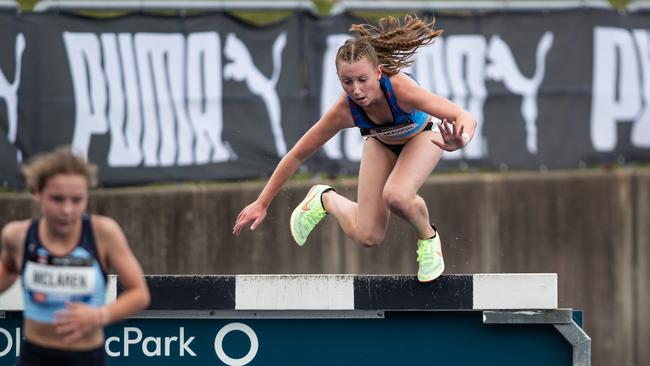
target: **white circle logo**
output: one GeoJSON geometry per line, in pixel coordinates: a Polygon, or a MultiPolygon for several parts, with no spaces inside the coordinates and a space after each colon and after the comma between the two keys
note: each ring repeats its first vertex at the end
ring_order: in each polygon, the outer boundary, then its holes
{"type": "Polygon", "coordinates": [[[258,339],[252,328],[242,323],[231,323],[220,329],[215,338],[214,345],[215,352],[220,360],[227,365],[232,366],[242,366],[251,362],[255,357],[257,353],[259,344],[258,339]],[[224,352],[222,342],[227,334],[236,330],[240,331],[248,336],[251,344],[250,349],[244,357],[237,359],[231,358],[224,352]]]}

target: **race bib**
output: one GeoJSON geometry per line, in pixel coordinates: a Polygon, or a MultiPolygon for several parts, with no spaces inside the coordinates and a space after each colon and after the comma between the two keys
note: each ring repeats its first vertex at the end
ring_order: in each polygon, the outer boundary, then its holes
{"type": "Polygon", "coordinates": [[[27,290],[33,293],[41,293],[46,294],[50,297],[55,298],[72,297],[70,298],[89,296],[94,292],[96,284],[96,271],[94,267],[90,266],[59,266],[28,261],[25,268],[24,277],[24,283],[27,290]]]}
{"type": "Polygon", "coordinates": [[[409,133],[414,130],[418,129],[421,125],[416,124],[411,121],[397,125],[379,126],[368,128],[360,128],[362,136],[383,136],[388,137],[405,135],[409,133]]]}

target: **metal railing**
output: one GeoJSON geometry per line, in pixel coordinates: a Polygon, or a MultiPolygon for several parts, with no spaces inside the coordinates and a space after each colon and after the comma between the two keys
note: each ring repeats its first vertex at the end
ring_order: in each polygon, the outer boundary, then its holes
{"type": "Polygon", "coordinates": [[[646,0],[639,0],[635,1],[632,1],[626,6],[626,10],[634,12],[635,11],[645,11],[650,10],[650,1],[646,0]]]}
{"type": "MultiPolygon", "coordinates": [[[[54,10],[136,10],[140,11],[151,10],[223,10],[227,11],[248,10],[306,10],[318,15],[318,10],[312,0],[157,0],[41,0],[35,5],[33,12],[44,12],[54,10]]],[[[401,10],[424,11],[457,10],[553,10],[583,8],[612,9],[612,5],[606,0],[470,0],[448,1],[414,0],[339,0],[330,8],[329,15],[336,15],[348,11],[372,11],[401,10]]],[[[650,0],[636,0],[629,3],[625,9],[629,12],[650,10],[650,0]]],[[[0,0],[0,7],[19,8],[18,3],[12,0],[0,0]]]]}
{"type": "Polygon", "coordinates": [[[532,0],[528,1],[490,0],[446,1],[420,1],[416,0],[402,1],[368,0],[340,0],[331,9],[330,14],[334,15],[349,11],[372,10],[397,10],[404,9],[420,11],[461,10],[537,10],[541,9],[546,10],[580,8],[599,8],[608,9],[612,7],[608,1],[604,0],[532,0]]]}
{"type": "Polygon", "coordinates": [[[20,6],[16,1],[12,0],[0,0],[0,9],[20,9],[20,6]]]}
{"type": "Polygon", "coordinates": [[[266,1],[258,0],[226,1],[220,1],[196,0],[192,1],[184,0],[110,0],[45,0],[37,2],[33,10],[35,12],[42,12],[54,10],[138,10],[142,11],[147,10],[256,10],[260,9],[283,10],[305,10],[316,12],[316,8],[311,0],[282,0],[266,1]]]}

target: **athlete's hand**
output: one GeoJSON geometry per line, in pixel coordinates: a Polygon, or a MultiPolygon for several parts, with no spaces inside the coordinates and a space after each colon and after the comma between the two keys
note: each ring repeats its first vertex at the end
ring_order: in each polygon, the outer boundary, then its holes
{"type": "Polygon", "coordinates": [[[469,142],[470,137],[464,133],[464,126],[457,128],[456,122],[448,122],[445,118],[443,121],[439,123],[439,129],[441,138],[442,136],[442,141],[432,140],[430,141],[442,149],[448,151],[454,151],[463,147],[469,142]],[[451,125],[451,128],[448,126],[451,125]]]}
{"type": "Polygon", "coordinates": [[[67,343],[74,343],[89,333],[106,325],[108,315],[105,308],[99,308],[91,307],[82,303],[66,303],[66,308],[55,313],[55,321],[54,323],[56,332],[63,337],[63,341],[67,343]]]}
{"type": "Polygon", "coordinates": [[[252,221],[253,222],[250,228],[251,230],[255,230],[260,223],[265,219],[267,212],[266,206],[263,205],[257,201],[255,201],[244,208],[239,214],[234,225],[233,230],[233,235],[239,235],[242,228],[246,226],[252,221]]]}

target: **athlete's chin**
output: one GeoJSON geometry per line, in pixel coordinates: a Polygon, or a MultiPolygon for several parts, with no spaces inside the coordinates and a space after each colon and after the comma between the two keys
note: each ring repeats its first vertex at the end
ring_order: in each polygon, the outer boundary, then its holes
{"type": "Polygon", "coordinates": [[[74,228],[74,222],[64,220],[60,221],[56,221],[53,226],[55,226],[53,228],[56,233],[60,235],[70,234],[74,228]]]}

